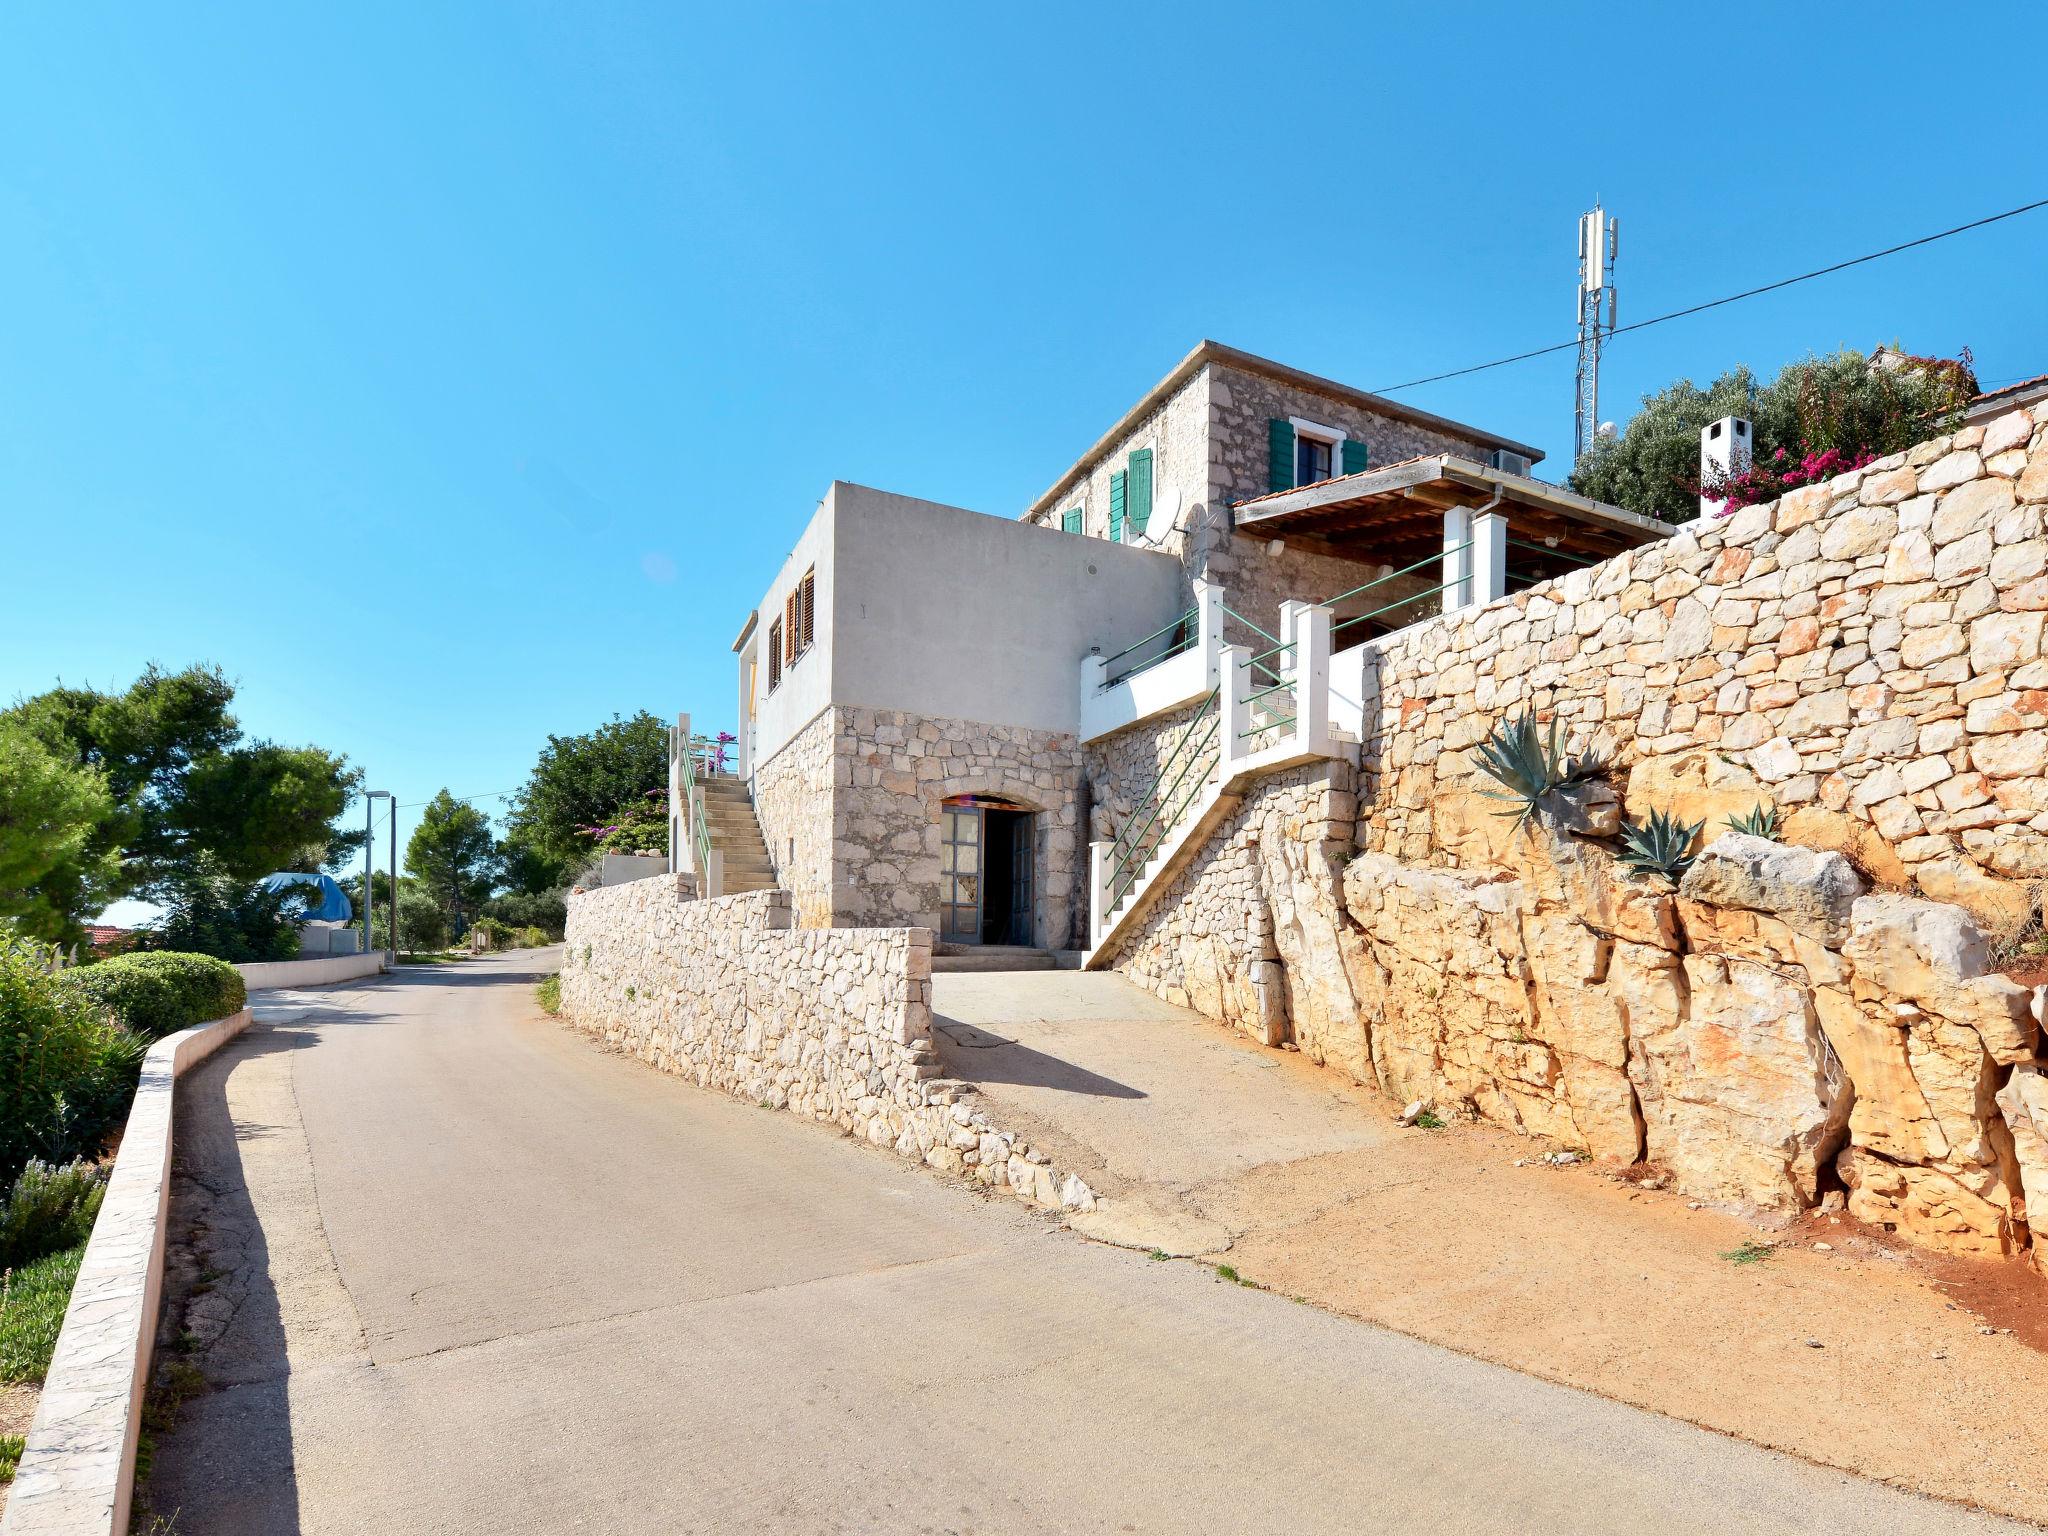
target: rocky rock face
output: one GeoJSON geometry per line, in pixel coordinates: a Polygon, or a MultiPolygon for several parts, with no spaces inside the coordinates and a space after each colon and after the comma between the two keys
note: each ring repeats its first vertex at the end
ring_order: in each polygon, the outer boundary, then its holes
{"type": "Polygon", "coordinates": [[[1462,849],[1486,854],[1479,868],[1415,867],[1373,851],[1344,860],[1332,837],[1330,773],[1300,768],[1258,787],[1160,902],[1118,967],[1165,996],[1237,1023],[1269,1044],[1287,1040],[1394,1099],[1477,1116],[1623,1164],[1647,1159],[1668,1169],[1677,1188],[1701,1198],[1794,1212],[1843,1187],[1856,1214],[1928,1247],[1993,1255],[2027,1242],[2025,1190],[2048,1200],[2048,1067],[2033,1064],[2041,1040],[2026,989],[1990,972],[1990,951],[1975,920],[1955,905],[1875,893],[1842,855],[1733,833],[1708,843],[1678,886],[1621,867],[1608,845],[1543,819],[1524,832],[1474,806],[1459,810],[1462,849]],[[1276,970],[1286,1009],[1269,1007],[1276,970]]]}
{"type": "Polygon", "coordinates": [[[664,1070],[755,1104],[806,1115],[905,1156],[1047,1206],[1093,1209],[1094,1192],[993,1121],[970,1086],[943,1078],[931,1041],[930,984],[931,932],[917,928],[794,930],[789,892],[777,890],[697,901],[674,879],[657,877],[571,895],[561,974],[562,1012],[574,1024],[664,1070]]]}

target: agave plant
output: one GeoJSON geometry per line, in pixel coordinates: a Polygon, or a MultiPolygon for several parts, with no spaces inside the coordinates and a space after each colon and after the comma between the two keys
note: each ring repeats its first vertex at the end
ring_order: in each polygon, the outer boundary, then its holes
{"type": "Polygon", "coordinates": [[[1519,830],[1541,807],[1545,798],[1561,788],[1599,778],[1607,765],[1595,755],[1567,756],[1558,721],[1552,719],[1547,732],[1540,728],[1533,712],[1526,713],[1496,722],[1475,753],[1478,768],[1503,787],[1499,790],[1483,790],[1486,795],[1515,802],[1517,807],[1497,813],[1514,819],[1519,830]]]}
{"type": "Polygon", "coordinates": [[[1748,812],[1727,817],[1725,823],[1733,832],[1776,841],[1779,833],[1781,819],[1779,809],[1760,802],[1748,812]]]}
{"type": "Polygon", "coordinates": [[[1623,821],[1621,828],[1622,847],[1617,856],[1621,862],[1638,871],[1663,875],[1674,882],[1681,878],[1694,860],[1693,846],[1704,825],[1704,821],[1688,824],[1665,812],[1653,810],[1642,823],[1623,821]]]}

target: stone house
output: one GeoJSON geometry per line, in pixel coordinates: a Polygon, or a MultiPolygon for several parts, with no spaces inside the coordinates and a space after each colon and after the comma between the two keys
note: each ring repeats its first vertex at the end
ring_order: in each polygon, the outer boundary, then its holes
{"type": "MultiPolygon", "coordinates": [[[[1087,949],[1101,924],[1087,846],[1140,822],[1146,856],[1168,828],[1144,794],[1158,774],[1157,731],[1131,729],[1219,699],[1222,647],[1242,643],[1251,674],[1282,684],[1304,659],[1281,636],[1314,604],[1346,645],[1659,537],[1661,526],[1529,478],[1538,452],[1524,444],[1205,340],[1125,413],[1018,518],[997,517],[837,482],[737,635],[737,765],[760,837],[732,836],[736,786],[713,786],[706,840],[690,834],[691,789],[678,781],[675,865],[718,862],[717,889],[742,858],[789,892],[802,927],[909,924],[933,928],[942,945],[1010,945],[1045,951],[1087,949]]],[[[1276,686],[1249,706],[1270,728],[1254,746],[1281,749],[1289,687],[1276,686]]]]}

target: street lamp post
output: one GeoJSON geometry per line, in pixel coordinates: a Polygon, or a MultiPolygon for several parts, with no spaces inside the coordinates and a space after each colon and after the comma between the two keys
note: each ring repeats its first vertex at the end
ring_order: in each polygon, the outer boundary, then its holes
{"type": "Polygon", "coordinates": [[[373,890],[371,880],[372,849],[373,844],[372,801],[381,798],[391,802],[390,811],[387,911],[387,964],[395,967],[397,908],[395,838],[397,806],[393,792],[379,790],[366,793],[366,822],[364,899],[365,911],[364,952],[369,953],[372,936],[373,890]]]}

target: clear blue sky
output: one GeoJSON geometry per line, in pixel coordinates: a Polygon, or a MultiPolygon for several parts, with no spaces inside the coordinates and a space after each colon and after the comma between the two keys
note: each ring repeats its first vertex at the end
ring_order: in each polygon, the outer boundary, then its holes
{"type": "MultiPolygon", "coordinates": [[[[1204,335],[1370,388],[1571,336],[1575,218],[1598,194],[1621,219],[1624,322],[2048,196],[2032,68],[2048,30],[2039,8],[1801,7],[872,6],[372,5],[9,6],[0,32],[0,699],[70,680],[123,686],[147,660],[223,664],[254,733],[341,750],[407,803],[518,785],[544,738],[642,708],[730,724],[732,634],[833,477],[996,512],[1016,512],[1204,335]]],[[[2048,371],[2048,211],[1817,283],[1615,342],[1605,376],[1607,416],[1674,377],[1894,339],[1921,353],[1971,347],[1987,383],[2048,371]]],[[[1570,354],[1412,392],[1413,403],[1539,443],[1560,478],[1570,451],[1570,354]]]]}

